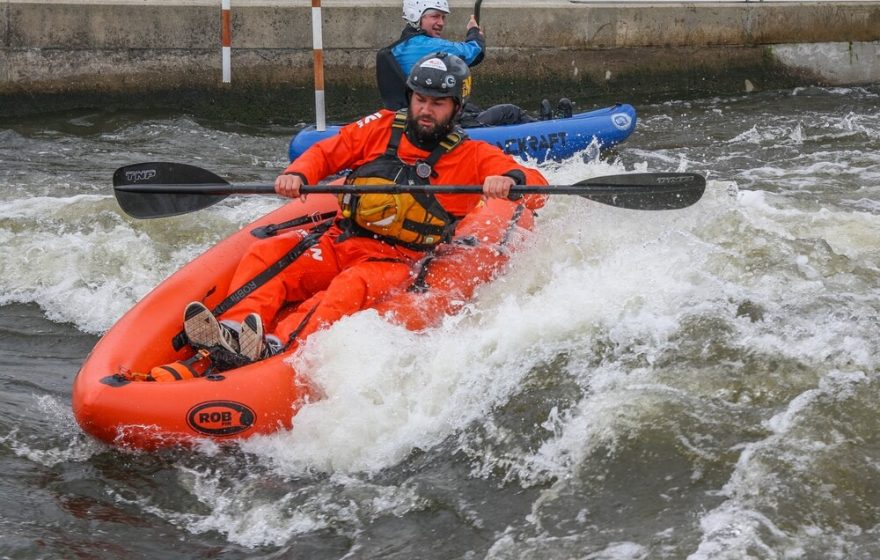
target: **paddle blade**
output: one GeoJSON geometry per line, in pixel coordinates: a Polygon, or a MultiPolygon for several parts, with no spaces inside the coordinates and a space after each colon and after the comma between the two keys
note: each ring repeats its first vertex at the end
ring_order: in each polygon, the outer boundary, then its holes
{"type": "Polygon", "coordinates": [[[179,215],[206,208],[226,198],[228,194],[195,194],[158,192],[147,192],[147,189],[137,192],[126,191],[117,187],[156,185],[229,185],[225,180],[205,169],[185,164],[161,162],[135,164],[119,168],[113,174],[114,193],[119,204],[125,213],[136,218],[155,218],[179,215]]]}
{"type": "Polygon", "coordinates": [[[644,210],[664,210],[685,208],[697,202],[705,192],[706,182],[704,177],[695,173],[636,173],[597,177],[585,180],[575,184],[581,186],[609,187],[600,192],[592,191],[579,195],[594,201],[622,208],[644,210]]]}

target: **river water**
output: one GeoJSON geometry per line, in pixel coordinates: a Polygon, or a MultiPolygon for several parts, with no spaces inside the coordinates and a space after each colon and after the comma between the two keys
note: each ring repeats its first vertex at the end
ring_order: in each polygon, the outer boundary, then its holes
{"type": "Polygon", "coordinates": [[[542,167],[552,184],[633,171],[696,171],[709,176],[707,192],[698,204],[683,211],[647,212],[619,209],[559,195],[541,212],[536,233],[502,279],[483,288],[463,313],[424,333],[409,333],[365,311],[313,336],[294,362],[327,396],[301,410],[293,430],[225,449],[212,446],[150,454],[115,450],[83,436],[69,410],[73,376],[100,334],[157,283],[218,240],[280,203],[272,197],[238,197],[196,214],[141,222],[123,216],[110,193],[110,176],[119,165],[155,160],[190,162],[237,181],[270,181],[286,162],[286,144],[294,128],[217,123],[180,115],[139,115],[113,110],[0,123],[0,467],[0,558],[179,558],[613,559],[880,558],[880,87],[836,89],[813,88],[650,104],[632,100],[641,117],[635,134],[608,159],[590,158],[542,167]]]}

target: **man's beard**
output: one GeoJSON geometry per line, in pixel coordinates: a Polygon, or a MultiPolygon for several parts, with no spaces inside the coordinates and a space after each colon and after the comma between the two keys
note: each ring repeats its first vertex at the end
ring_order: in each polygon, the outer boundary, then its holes
{"type": "Polygon", "coordinates": [[[445,137],[452,131],[453,126],[454,114],[445,120],[437,122],[429,126],[425,126],[420,123],[413,113],[411,106],[408,110],[408,117],[407,136],[413,144],[421,148],[433,148],[445,137]]]}

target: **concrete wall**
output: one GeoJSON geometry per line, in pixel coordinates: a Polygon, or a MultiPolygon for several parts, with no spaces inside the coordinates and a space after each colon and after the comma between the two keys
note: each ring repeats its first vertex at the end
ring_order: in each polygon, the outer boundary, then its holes
{"type": "MultiPolygon", "coordinates": [[[[880,82],[880,2],[688,3],[590,3],[574,1],[529,0],[519,2],[488,0],[482,5],[482,22],[486,30],[489,55],[476,74],[481,91],[496,98],[540,80],[557,82],[598,95],[617,96],[648,89],[660,95],[694,91],[731,91],[747,87],[778,87],[796,84],[850,84],[880,82]]],[[[195,91],[229,94],[286,88],[302,93],[313,88],[311,20],[311,0],[232,0],[232,85],[221,84],[220,1],[142,0],[40,1],[0,0],[0,116],[32,111],[35,98],[42,103],[119,96],[195,91]]],[[[329,92],[374,88],[374,51],[397,38],[403,25],[399,0],[364,1],[322,0],[326,84],[329,92]]],[[[452,0],[447,37],[460,40],[473,3],[452,0]]]]}

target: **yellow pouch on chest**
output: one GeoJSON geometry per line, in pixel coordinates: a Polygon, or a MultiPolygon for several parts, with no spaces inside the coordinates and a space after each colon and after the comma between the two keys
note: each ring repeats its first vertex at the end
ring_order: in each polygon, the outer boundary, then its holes
{"type": "MultiPolygon", "coordinates": [[[[445,229],[449,224],[449,220],[432,214],[410,193],[385,194],[376,193],[369,193],[358,195],[344,194],[339,197],[344,216],[350,218],[360,227],[378,235],[411,244],[424,245],[434,245],[442,241],[445,229]]],[[[395,184],[384,179],[362,177],[354,180],[352,184],[395,184]]]]}

